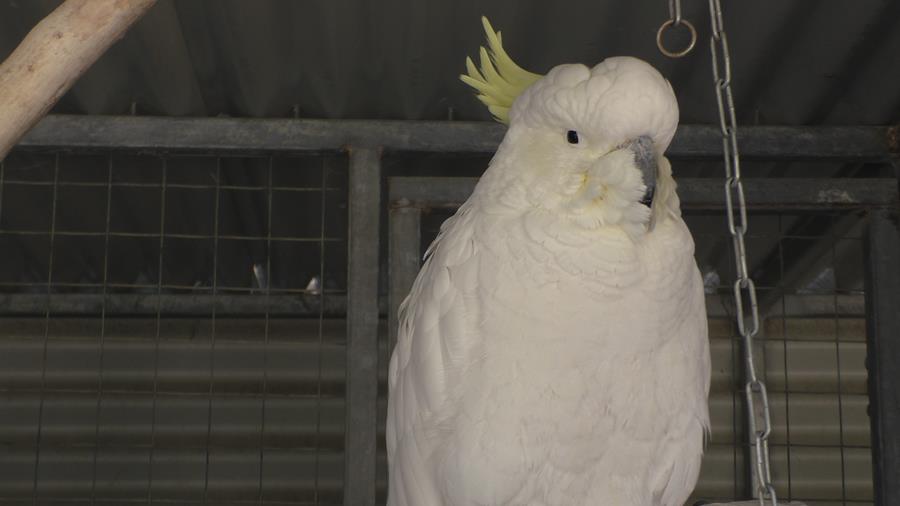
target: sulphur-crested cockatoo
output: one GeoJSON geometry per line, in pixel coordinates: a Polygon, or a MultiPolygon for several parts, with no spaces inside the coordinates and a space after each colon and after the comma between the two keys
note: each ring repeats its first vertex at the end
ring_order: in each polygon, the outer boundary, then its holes
{"type": "Polygon", "coordinates": [[[696,484],[708,422],[709,357],[703,284],[693,256],[694,244],[681,215],[670,166],[663,154],[677,129],[678,107],[670,84],[649,64],[631,57],[612,57],[591,68],[578,64],[559,65],[542,77],[519,68],[502,49],[501,38],[484,19],[490,50],[482,49],[480,71],[470,60],[464,81],[476,89],[493,114],[510,128],[471,197],[446,221],[400,311],[398,341],[390,362],[387,437],[390,506],[681,506],[696,484]]]}

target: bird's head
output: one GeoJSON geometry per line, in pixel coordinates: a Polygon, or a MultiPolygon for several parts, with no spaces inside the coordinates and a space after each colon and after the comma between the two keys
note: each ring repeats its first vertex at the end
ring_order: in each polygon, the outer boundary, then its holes
{"type": "Polygon", "coordinates": [[[565,217],[586,228],[619,227],[633,237],[642,235],[670,213],[678,213],[678,204],[670,167],[663,154],[673,137],[678,121],[678,106],[671,86],[652,66],[634,57],[612,57],[591,68],[576,63],[556,66],[545,76],[529,73],[516,66],[501,48],[499,32],[495,34],[485,18],[485,25],[491,52],[482,49],[481,72],[469,61],[469,75],[462,80],[479,90],[479,96],[499,121],[509,123],[509,129],[492,164],[497,173],[491,175],[503,189],[503,197],[512,205],[541,208],[565,217]]]}

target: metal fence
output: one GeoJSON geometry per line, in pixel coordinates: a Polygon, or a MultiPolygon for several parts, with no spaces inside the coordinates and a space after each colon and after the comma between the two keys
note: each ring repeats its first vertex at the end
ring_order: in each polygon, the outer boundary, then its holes
{"type": "Polygon", "coordinates": [[[9,500],[112,502],[221,501],[339,503],[342,492],[345,354],[347,165],[333,158],[122,155],[55,154],[16,154],[0,167],[1,216],[4,265],[0,382],[6,394],[0,405],[2,498],[9,500]]]}
{"type": "MultiPolygon", "coordinates": [[[[385,472],[383,454],[384,373],[398,304],[416,274],[423,246],[434,234],[436,225],[467,197],[476,181],[471,177],[424,177],[416,167],[398,170],[381,162],[391,156],[430,153],[453,165],[460,154],[484,156],[496,149],[503,127],[466,123],[64,117],[47,117],[0,167],[0,468],[0,502],[15,504],[145,503],[150,504],[373,504],[384,501],[385,472]]],[[[745,183],[756,235],[748,241],[754,258],[761,258],[760,296],[767,312],[760,347],[776,415],[773,453],[775,478],[782,495],[814,504],[891,504],[896,495],[897,451],[897,379],[890,374],[898,359],[896,299],[900,289],[896,225],[897,181],[893,178],[748,179],[745,183]],[[869,375],[860,362],[868,351],[869,375]]],[[[713,432],[697,498],[726,499],[748,496],[749,452],[739,396],[739,344],[728,321],[728,264],[705,266],[714,367],[712,396],[713,432]]],[[[740,139],[747,158],[888,161],[886,129],[857,127],[807,128],[749,127],[740,139]]],[[[681,178],[678,189],[699,249],[727,263],[730,254],[715,254],[725,236],[720,180],[681,178]]],[[[714,159],[722,148],[717,128],[686,126],[679,130],[669,156],[714,159]]]]}

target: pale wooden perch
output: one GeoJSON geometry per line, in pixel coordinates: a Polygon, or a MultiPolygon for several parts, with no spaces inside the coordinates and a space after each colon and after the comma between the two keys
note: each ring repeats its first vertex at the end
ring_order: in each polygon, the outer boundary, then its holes
{"type": "Polygon", "coordinates": [[[36,26],[0,67],[0,161],[23,135],[43,117],[80,76],[154,4],[157,0],[67,0],[36,26]]]}

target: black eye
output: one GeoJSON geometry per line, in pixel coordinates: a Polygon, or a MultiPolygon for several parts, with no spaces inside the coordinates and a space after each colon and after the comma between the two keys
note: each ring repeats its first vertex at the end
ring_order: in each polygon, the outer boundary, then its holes
{"type": "Polygon", "coordinates": [[[567,133],[567,139],[568,143],[573,144],[578,144],[579,142],[579,136],[577,132],[573,130],[569,130],[567,133]]]}

